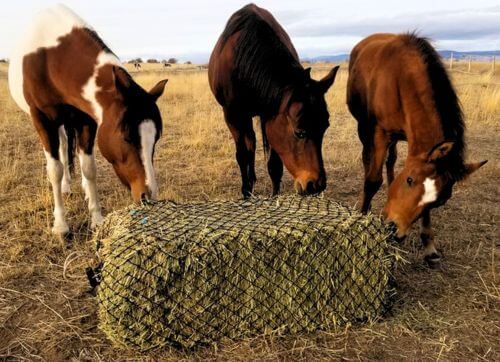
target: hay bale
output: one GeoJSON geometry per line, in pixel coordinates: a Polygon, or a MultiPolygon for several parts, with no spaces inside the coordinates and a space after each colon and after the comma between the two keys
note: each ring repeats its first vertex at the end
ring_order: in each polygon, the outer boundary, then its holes
{"type": "Polygon", "coordinates": [[[116,343],[145,350],[167,344],[185,347],[211,343],[224,338],[236,339],[270,332],[293,333],[329,330],[347,322],[363,321],[378,317],[388,309],[393,291],[391,287],[391,271],[398,254],[390,241],[392,235],[380,219],[372,215],[364,216],[337,203],[319,198],[282,197],[275,199],[253,199],[249,201],[184,204],[162,201],[116,212],[108,216],[97,235],[98,250],[102,263],[101,282],[98,289],[100,328],[116,343]]]}

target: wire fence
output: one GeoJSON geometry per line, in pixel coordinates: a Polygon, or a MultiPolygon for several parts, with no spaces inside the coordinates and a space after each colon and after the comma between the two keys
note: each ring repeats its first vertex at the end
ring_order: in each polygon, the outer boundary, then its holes
{"type": "Polygon", "coordinates": [[[487,55],[467,55],[457,56],[452,52],[447,59],[442,59],[448,63],[448,68],[453,71],[470,74],[480,74],[488,71],[492,75],[496,73],[496,69],[497,57],[494,55],[489,56],[487,55]]]}
{"type": "Polygon", "coordinates": [[[267,333],[290,334],[320,330],[331,330],[348,322],[361,322],[378,318],[390,309],[395,294],[392,272],[400,254],[393,242],[393,233],[378,217],[362,215],[337,203],[320,198],[283,197],[272,199],[252,199],[247,201],[182,204],[164,201],[131,208],[109,215],[96,237],[101,266],[93,277],[99,284],[97,294],[99,306],[100,328],[117,344],[142,350],[171,345],[187,348],[213,343],[226,338],[239,339],[267,333]]]}

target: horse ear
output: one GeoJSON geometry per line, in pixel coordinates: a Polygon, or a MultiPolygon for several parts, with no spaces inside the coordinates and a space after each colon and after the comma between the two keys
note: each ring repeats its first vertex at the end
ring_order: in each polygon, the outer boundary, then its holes
{"type": "Polygon", "coordinates": [[[304,69],[304,74],[308,80],[309,79],[311,78],[311,67],[307,67],[309,68],[304,69]]]}
{"type": "Polygon", "coordinates": [[[125,95],[131,84],[131,79],[129,74],[122,68],[118,66],[113,66],[113,73],[112,71],[115,86],[120,92],[121,94],[125,95]]]}
{"type": "Polygon", "coordinates": [[[476,171],[481,167],[489,161],[485,160],[484,161],[473,163],[471,163],[465,164],[465,172],[466,176],[468,176],[476,171]]]}
{"type": "Polygon", "coordinates": [[[165,79],[160,81],[149,91],[149,94],[154,97],[155,102],[163,93],[166,85],[168,81],[168,79],[165,79]]]}
{"type": "Polygon", "coordinates": [[[453,148],[454,142],[450,141],[445,141],[437,144],[429,151],[427,159],[427,162],[434,162],[448,155],[452,148],[453,148]]]}
{"type": "Polygon", "coordinates": [[[319,81],[320,86],[323,93],[326,93],[328,90],[333,84],[336,77],[337,71],[338,73],[339,66],[335,66],[328,74],[319,81]]]}

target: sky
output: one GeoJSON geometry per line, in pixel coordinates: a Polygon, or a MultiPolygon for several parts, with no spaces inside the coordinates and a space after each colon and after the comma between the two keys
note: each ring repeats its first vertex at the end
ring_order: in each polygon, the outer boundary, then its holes
{"type": "MultiPolygon", "coordinates": [[[[496,0],[423,0],[413,1],[395,0],[267,0],[254,3],[271,11],[290,36],[301,58],[348,53],[355,44],[364,37],[375,32],[397,32],[417,30],[419,34],[432,38],[437,49],[463,51],[500,50],[500,2],[496,0]]],[[[176,58],[185,61],[205,62],[231,14],[249,1],[213,0],[209,1],[169,0],[85,0],[58,1],[71,8],[91,25],[114,52],[124,60],[134,57],[176,58]]],[[[12,0],[3,2],[0,12],[0,57],[7,57],[16,40],[36,12],[57,2],[44,0],[12,0]]]]}

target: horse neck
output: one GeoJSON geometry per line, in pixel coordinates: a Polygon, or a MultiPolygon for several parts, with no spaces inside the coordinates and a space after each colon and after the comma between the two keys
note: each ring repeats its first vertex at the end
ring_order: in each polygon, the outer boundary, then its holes
{"type": "Polygon", "coordinates": [[[114,80],[112,64],[105,64],[101,66],[98,64],[92,76],[83,87],[84,90],[83,95],[87,103],[88,113],[93,115],[93,116],[99,128],[104,123],[114,122],[125,107],[122,101],[123,98],[114,84],[114,80]]]}
{"type": "Polygon", "coordinates": [[[431,150],[433,146],[445,140],[441,119],[434,103],[433,94],[432,90],[426,82],[412,84],[413,89],[409,92],[405,92],[408,96],[402,99],[403,111],[403,116],[405,119],[405,132],[408,143],[408,156],[414,156],[431,150]]]}
{"type": "Polygon", "coordinates": [[[412,115],[409,120],[408,129],[406,133],[408,141],[408,155],[415,156],[430,150],[437,144],[445,140],[439,119],[432,115],[422,114],[424,115],[412,115]]]}

